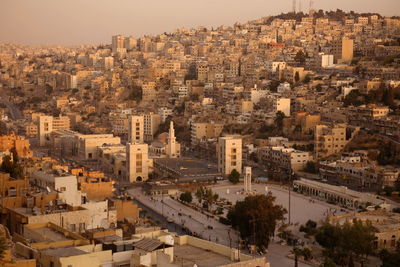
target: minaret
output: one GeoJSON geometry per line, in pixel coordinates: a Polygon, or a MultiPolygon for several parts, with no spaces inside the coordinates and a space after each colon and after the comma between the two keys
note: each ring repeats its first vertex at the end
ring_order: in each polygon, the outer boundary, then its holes
{"type": "Polygon", "coordinates": [[[174,158],[178,157],[177,153],[176,152],[176,140],[174,128],[173,122],[171,119],[169,131],[169,136],[167,141],[166,156],[170,158],[174,158]]]}

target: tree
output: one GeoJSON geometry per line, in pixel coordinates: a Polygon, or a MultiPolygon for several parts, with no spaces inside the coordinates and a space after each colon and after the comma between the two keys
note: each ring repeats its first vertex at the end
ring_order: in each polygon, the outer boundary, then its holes
{"type": "Polygon", "coordinates": [[[204,187],[200,187],[196,190],[195,195],[199,202],[201,204],[204,198],[205,193],[205,189],[204,187]]]}
{"type": "Polygon", "coordinates": [[[300,79],[299,72],[297,72],[296,71],[295,76],[294,78],[296,83],[300,81],[300,79]]]}
{"type": "Polygon", "coordinates": [[[270,193],[267,195],[262,195],[248,196],[242,201],[238,201],[232,209],[228,213],[227,219],[231,222],[233,228],[239,231],[242,239],[249,241],[252,240],[260,251],[264,251],[268,247],[271,237],[274,235],[277,222],[283,220],[286,210],[280,205],[274,205],[275,197],[270,193]]]}
{"type": "Polygon", "coordinates": [[[230,174],[229,173],[228,179],[231,183],[235,184],[239,183],[240,175],[240,173],[235,169],[234,168],[230,174]]]}
{"type": "Polygon", "coordinates": [[[391,253],[386,249],[381,250],[379,253],[379,257],[382,261],[382,267],[397,267],[399,266],[400,258],[400,249],[398,246],[396,250],[396,251],[391,253]]]}
{"type": "Polygon", "coordinates": [[[0,236],[0,262],[4,257],[5,255],[4,254],[7,249],[9,249],[9,246],[6,238],[2,236],[0,236]]]}
{"type": "Polygon", "coordinates": [[[309,161],[307,161],[305,169],[304,169],[306,172],[315,174],[318,173],[318,172],[315,162],[309,161]]]}
{"type": "Polygon", "coordinates": [[[269,83],[269,87],[271,91],[272,92],[277,92],[277,89],[280,84],[280,81],[276,80],[272,80],[270,84],[269,83]]]}
{"type": "Polygon", "coordinates": [[[308,83],[312,80],[311,79],[310,75],[307,74],[304,79],[303,81],[304,83],[308,83]]]}
{"type": "Polygon", "coordinates": [[[385,186],[384,189],[386,196],[391,196],[395,189],[394,187],[390,186],[385,186]]]}
{"type": "Polygon", "coordinates": [[[180,198],[181,201],[184,202],[191,203],[193,198],[192,199],[192,195],[191,192],[183,192],[185,193],[181,193],[180,198]]]}
{"type": "Polygon", "coordinates": [[[306,60],[306,56],[303,51],[304,50],[299,50],[296,54],[295,58],[294,58],[296,62],[301,63],[299,64],[304,64],[306,60]]]}
{"type": "Polygon", "coordinates": [[[219,196],[219,195],[213,192],[211,188],[207,188],[205,191],[205,193],[204,198],[207,204],[207,207],[209,211],[212,211],[212,205],[218,200],[219,196]]]}
{"type": "Polygon", "coordinates": [[[295,262],[294,266],[297,267],[298,267],[298,257],[302,255],[302,249],[298,248],[299,247],[294,247],[291,252],[293,253],[295,258],[295,262]]]}
{"type": "Polygon", "coordinates": [[[16,179],[22,179],[23,177],[23,173],[22,169],[17,162],[18,158],[17,157],[15,153],[14,160],[11,160],[11,157],[9,156],[8,155],[3,157],[3,161],[0,167],[0,171],[11,174],[10,175],[10,176],[16,179]]]}
{"type": "Polygon", "coordinates": [[[285,115],[282,111],[278,111],[276,114],[275,121],[275,125],[279,132],[281,132],[283,127],[283,121],[285,117],[285,115]]]}
{"type": "Polygon", "coordinates": [[[315,239],[324,249],[324,255],[334,260],[336,264],[347,265],[351,265],[353,261],[353,256],[361,257],[370,255],[373,251],[373,245],[375,238],[374,234],[376,230],[372,226],[372,224],[368,221],[364,223],[360,220],[353,220],[352,224],[347,222],[342,225],[333,225],[328,222],[324,222],[322,226],[317,229],[317,234],[315,235],[315,239]]]}

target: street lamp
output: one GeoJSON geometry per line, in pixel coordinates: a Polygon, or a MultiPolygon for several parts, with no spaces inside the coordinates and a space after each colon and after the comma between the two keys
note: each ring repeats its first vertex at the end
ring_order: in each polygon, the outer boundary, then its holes
{"type": "Polygon", "coordinates": [[[291,189],[293,181],[292,176],[294,175],[294,171],[290,169],[289,181],[289,185],[288,200],[289,204],[288,202],[288,222],[290,226],[291,220],[291,189]]]}

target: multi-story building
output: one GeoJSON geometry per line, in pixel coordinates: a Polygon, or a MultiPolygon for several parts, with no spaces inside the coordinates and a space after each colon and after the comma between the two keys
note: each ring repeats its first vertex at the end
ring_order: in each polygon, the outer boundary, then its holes
{"type": "Polygon", "coordinates": [[[219,137],[221,135],[224,125],[223,123],[192,123],[191,128],[191,140],[192,144],[195,144],[200,142],[203,140],[211,139],[219,137]]]}
{"type": "Polygon", "coordinates": [[[221,137],[218,140],[216,151],[217,149],[218,167],[218,171],[224,175],[228,175],[234,170],[240,173],[242,172],[242,139],[237,137],[231,136],[221,137]]]}
{"type": "Polygon", "coordinates": [[[70,128],[70,121],[69,117],[65,116],[54,117],[52,116],[39,116],[38,121],[38,134],[40,146],[44,146],[44,145],[48,144],[49,138],[49,134],[54,130],[69,130],[70,128]]]}
{"type": "Polygon", "coordinates": [[[128,141],[128,142],[135,143],[143,143],[144,141],[144,116],[139,116],[132,115],[129,119],[128,141]]]}
{"type": "Polygon", "coordinates": [[[117,36],[112,36],[112,51],[113,53],[117,53],[118,51],[118,49],[125,48],[125,37],[120,35],[115,35],[117,36]]]}
{"type": "Polygon", "coordinates": [[[131,182],[140,182],[148,180],[149,170],[149,161],[148,154],[148,144],[130,143],[126,144],[126,169],[127,181],[131,182]]]}
{"type": "Polygon", "coordinates": [[[173,114],[173,110],[169,108],[165,107],[161,107],[160,109],[159,107],[158,114],[160,115],[162,123],[163,121],[164,123],[167,117],[172,115],[173,114]]]}
{"type": "Polygon", "coordinates": [[[308,161],[312,161],[313,158],[310,152],[299,151],[292,148],[288,148],[281,146],[271,146],[267,147],[263,147],[258,150],[259,157],[262,163],[268,166],[274,166],[280,168],[288,173],[292,171],[298,171],[304,169],[308,161]]]}
{"type": "Polygon", "coordinates": [[[326,157],[341,152],[359,129],[360,128],[353,128],[349,127],[345,124],[334,124],[332,125],[317,125],[314,132],[315,138],[315,157],[317,158],[326,157]]]}
{"type": "Polygon", "coordinates": [[[161,121],[161,117],[159,114],[153,113],[148,113],[144,114],[144,141],[152,141],[153,139],[154,134],[156,133],[160,125],[161,121]]]}
{"type": "Polygon", "coordinates": [[[354,47],[354,40],[349,39],[345,37],[342,38],[333,42],[332,51],[336,63],[344,63],[348,64],[349,62],[350,64],[353,59],[354,47]]]}

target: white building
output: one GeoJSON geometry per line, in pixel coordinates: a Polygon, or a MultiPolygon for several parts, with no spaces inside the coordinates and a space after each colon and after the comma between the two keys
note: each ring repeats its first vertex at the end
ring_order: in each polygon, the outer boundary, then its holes
{"type": "Polygon", "coordinates": [[[169,135],[167,140],[166,153],[167,157],[171,158],[175,158],[180,157],[180,144],[176,142],[175,132],[174,130],[173,121],[170,122],[169,135]]]}
{"type": "Polygon", "coordinates": [[[325,54],[321,53],[320,55],[321,59],[321,67],[324,68],[328,68],[333,66],[334,64],[334,55],[325,54]]]}
{"type": "Polygon", "coordinates": [[[162,123],[163,121],[164,123],[167,117],[172,115],[173,113],[172,109],[166,107],[162,107],[160,108],[159,108],[158,112],[160,115],[162,123]]]}
{"type": "Polygon", "coordinates": [[[47,188],[51,191],[57,191],[59,199],[60,199],[65,203],[72,206],[79,206],[85,202],[85,194],[78,190],[78,186],[77,177],[73,175],[59,171],[56,173],[47,173],[43,171],[32,171],[32,179],[34,184],[42,188],[47,188]]]}

